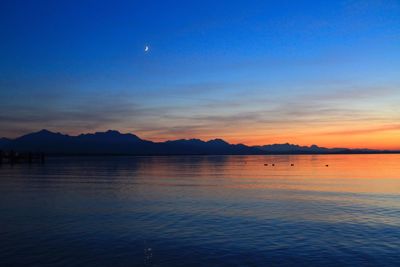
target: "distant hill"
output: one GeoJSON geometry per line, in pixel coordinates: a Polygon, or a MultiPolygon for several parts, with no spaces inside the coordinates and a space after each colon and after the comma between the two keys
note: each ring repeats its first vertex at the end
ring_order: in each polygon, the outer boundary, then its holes
{"type": "Polygon", "coordinates": [[[230,144],[221,139],[215,139],[207,141],[203,141],[198,139],[184,139],[162,142],[155,142],[144,140],[133,134],[123,134],[117,131],[110,130],[105,132],[98,132],[91,134],[83,134],[76,136],[72,136],[53,132],[46,130],[41,131],[28,134],[14,139],[0,138],[0,149],[5,150],[12,150],[22,152],[44,152],[48,154],[86,154],[90,155],[101,154],[149,155],[238,155],[288,154],[326,154],[349,153],[374,153],[397,152],[399,151],[384,151],[364,149],[328,148],[320,147],[316,145],[309,146],[301,146],[287,143],[285,144],[276,144],[260,146],[248,146],[241,144],[230,144]]]}
{"type": "Polygon", "coordinates": [[[220,139],[205,141],[196,139],[161,142],[154,142],[141,139],[135,135],[131,134],[123,134],[116,131],[99,132],[92,134],[83,134],[76,136],[72,136],[51,132],[47,130],[42,130],[38,132],[31,133],[9,141],[0,143],[0,148],[6,150],[41,152],[52,154],[118,154],[141,155],[157,155],[210,154],[261,154],[262,152],[255,148],[242,145],[232,145],[220,139]]]}
{"type": "Polygon", "coordinates": [[[276,154],[276,153],[289,154],[305,154],[316,153],[320,154],[327,153],[344,153],[352,151],[350,149],[342,148],[328,148],[320,147],[316,145],[308,146],[301,146],[293,144],[285,143],[287,144],[275,144],[260,146],[255,146],[259,149],[267,153],[276,154]]]}
{"type": "Polygon", "coordinates": [[[0,148],[5,146],[9,144],[11,141],[10,139],[6,138],[0,138],[0,148]]]}

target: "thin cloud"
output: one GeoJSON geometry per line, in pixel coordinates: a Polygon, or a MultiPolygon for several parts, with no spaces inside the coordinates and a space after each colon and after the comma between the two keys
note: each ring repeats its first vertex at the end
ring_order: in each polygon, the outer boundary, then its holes
{"type": "Polygon", "coordinates": [[[321,133],[321,135],[363,135],[367,134],[383,132],[392,131],[399,131],[400,129],[400,124],[395,124],[391,125],[384,125],[371,128],[357,129],[344,130],[325,132],[326,133],[321,133]]]}

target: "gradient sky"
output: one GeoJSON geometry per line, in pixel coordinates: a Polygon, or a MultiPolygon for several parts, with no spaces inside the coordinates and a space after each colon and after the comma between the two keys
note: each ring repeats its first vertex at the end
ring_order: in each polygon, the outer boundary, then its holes
{"type": "Polygon", "coordinates": [[[2,0],[0,6],[0,136],[13,137],[44,128],[65,133],[74,134],[114,129],[124,132],[132,132],[143,138],[157,141],[181,138],[195,138],[208,139],[219,137],[233,143],[262,144],[289,142],[304,145],[316,144],[329,147],[360,147],[400,149],[400,0],[294,1],[81,1],[2,0]],[[145,45],[150,45],[150,52],[144,53],[145,45]]]}

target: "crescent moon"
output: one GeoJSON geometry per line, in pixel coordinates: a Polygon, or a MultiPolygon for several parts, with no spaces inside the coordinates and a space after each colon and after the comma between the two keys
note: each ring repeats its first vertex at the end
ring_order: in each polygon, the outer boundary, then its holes
{"type": "Polygon", "coordinates": [[[146,45],[144,51],[147,52],[149,51],[149,46],[146,45]]]}

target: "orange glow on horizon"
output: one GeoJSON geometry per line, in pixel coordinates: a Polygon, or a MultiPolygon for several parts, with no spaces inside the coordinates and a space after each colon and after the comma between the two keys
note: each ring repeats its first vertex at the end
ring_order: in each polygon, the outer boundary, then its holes
{"type": "Polygon", "coordinates": [[[214,129],[213,131],[201,132],[196,132],[186,135],[178,135],[176,134],[166,135],[161,138],[159,134],[144,132],[138,135],[143,138],[154,141],[162,141],[178,139],[187,139],[196,138],[206,140],[220,138],[230,143],[235,144],[241,143],[247,145],[261,145],[289,143],[304,146],[317,145],[321,147],[334,148],[362,148],[375,149],[400,150],[400,129],[384,129],[379,131],[374,128],[364,128],[345,131],[341,129],[335,129],[323,130],[316,128],[312,129],[298,129],[279,132],[279,130],[269,131],[246,129],[240,129],[227,133],[220,129],[214,129]]]}

